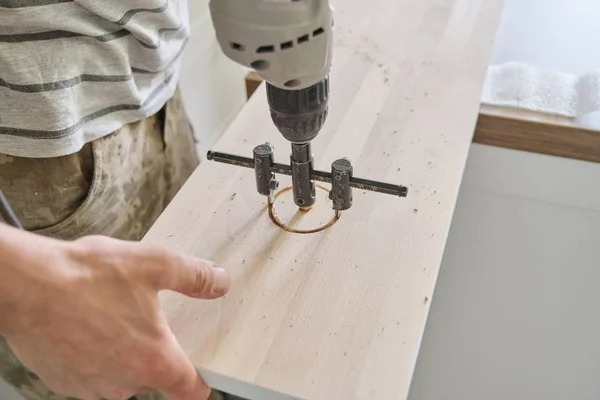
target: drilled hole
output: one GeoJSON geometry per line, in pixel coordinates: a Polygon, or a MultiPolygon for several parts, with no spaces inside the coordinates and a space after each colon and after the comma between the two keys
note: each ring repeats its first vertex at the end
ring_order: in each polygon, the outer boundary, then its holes
{"type": "Polygon", "coordinates": [[[323,28],[319,28],[313,31],[313,36],[315,36],[315,37],[320,35],[324,33],[325,32],[323,28]]]}
{"type": "Polygon", "coordinates": [[[281,48],[282,50],[289,49],[293,47],[293,41],[289,41],[281,44],[281,48]]]}
{"type": "Polygon", "coordinates": [[[255,69],[256,70],[265,70],[269,68],[269,64],[268,61],[264,60],[257,60],[251,63],[251,67],[255,69]]]}
{"type": "Polygon", "coordinates": [[[240,51],[244,51],[245,49],[245,47],[241,44],[233,42],[231,42],[230,45],[232,49],[240,51]]]}
{"type": "Polygon", "coordinates": [[[328,198],[329,188],[317,184],[316,188],[321,192],[319,198],[313,207],[304,210],[295,208],[289,203],[284,203],[280,196],[290,195],[293,187],[289,186],[274,194],[274,202],[268,205],[268,214],[273,223],[282,229],[288,232],[298,234],[310,234],[319,232],[329,228],[335,224],[340,218],[334,214],[330,217],[331,207],[326,204],[328,198]],[[285,205],[290,204],[290,206],[285,205]]]}
{"type": "Polygon", "coordinates": [[[275,50],[275,46],[271,45],[267,45],[269,46],[262,46],[257,49],[257,53],[267,53],[274,52],[275,50]]]}
{"type": "Polygon", "coordinates": [[[297,79],[293,79],[284,83],[284,86],[292,88],[295,87],[299,86],[301,83],[301,81],[297,79]]]}
{"type": "Polygon", "coordinates": [[[305,35],[304,35],[298,38],[298,43],[303,43],[308,41],[309,39],[309,35],[307,34],[305,35]]]}

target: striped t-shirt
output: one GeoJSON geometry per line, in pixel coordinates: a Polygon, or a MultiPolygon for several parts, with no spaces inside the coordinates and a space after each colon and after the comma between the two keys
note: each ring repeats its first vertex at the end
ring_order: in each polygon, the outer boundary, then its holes
{"type": "Polygon", "coordinates": [[[0,0],[0,153],[24,157],[54,157],[78,152],[85,143],[116,131],[125,124],[145,118],[157,112],[173,94],[177,84],[181,54],[189,34],[187,0],[0,0]]]}

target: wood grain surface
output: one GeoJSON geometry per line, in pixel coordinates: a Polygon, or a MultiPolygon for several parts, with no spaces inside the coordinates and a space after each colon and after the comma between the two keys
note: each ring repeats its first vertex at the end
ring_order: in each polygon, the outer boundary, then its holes
{"type": "MultiPolygon", "coordinates": [[[[265,198],[256,193],[253,170],[208,162],[203,162],[143,240],[216,261],[231,272],[234,281],[229,295],[218,301],[199,301],[171,292],[161,292],[161,302],[176,337],[210,386],[251,399],[403,399],[407,396],[476,120],[482,86],[502,8],[502,0],[338,0],[335,4],[336,31],[329,118],[313,147],[317,169],[329,169],[333,159],[346,156],[355,162],[355,176],[409,185],[409,195],[406,199],[354,190],[354,204],[335,225],[318,234],[302,235],[288,233],[275,226],[267,215],[265,198]]],[[[275,129],[269,116],[264,89],[256,92],[214,148],[251,157],[253,146],[270,140],[276,147],[276,162],[289,161],[289,145],[275,129]]],[[[324,198],[307,214],[285,211],[289,224],[313,225],[330,212],[324,198]]],[[[282,187],[290,182],[282,178],[282,187]]]]}

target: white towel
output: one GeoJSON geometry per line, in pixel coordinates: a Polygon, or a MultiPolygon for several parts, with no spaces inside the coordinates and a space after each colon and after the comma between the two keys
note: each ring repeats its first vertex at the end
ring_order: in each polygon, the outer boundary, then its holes
{"type": "Polygon", "coordinates": [[[579,76],[553,70],[540,68],[530,64],[517,62],[489,66],[483,92],[482,103],[489,105],[521,109],[579,119],[600,110],[600,70],[592,72],[579,76]]]}

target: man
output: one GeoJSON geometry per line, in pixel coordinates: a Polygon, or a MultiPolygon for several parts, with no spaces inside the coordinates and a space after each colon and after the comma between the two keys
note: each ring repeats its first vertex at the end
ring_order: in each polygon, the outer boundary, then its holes
{"type": "Polygon", "coordinates": [[[212,263],[137,243],[190,175],[198,163],[192,133],[177,91],[180,58],[188,37],[188,16],[186,0],[0,0],[0,187],[28,233],[0,224],[0,375],[28,400],[100,399],[159,398],[160,394],[175,400],[205,400],[210,392],[178,345],[161,312],[157,298],[158,290],[173,290],[202,299],[214,299],[226,293],[230,284],[229,274],[212,263]]]}

